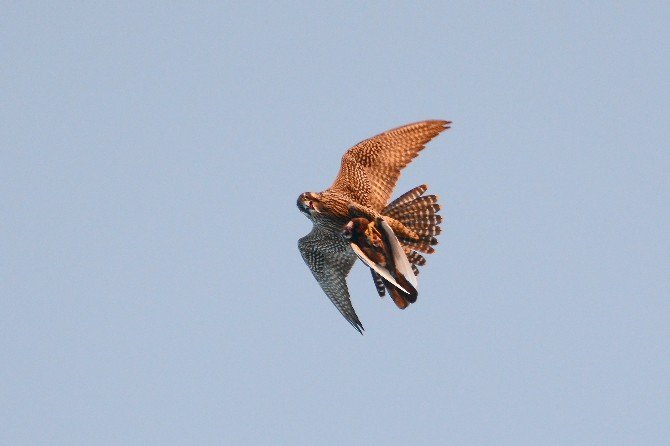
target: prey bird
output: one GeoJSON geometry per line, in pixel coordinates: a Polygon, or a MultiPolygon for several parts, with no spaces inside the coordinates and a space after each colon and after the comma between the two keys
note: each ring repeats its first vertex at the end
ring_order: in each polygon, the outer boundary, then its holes
{"type": "MultiPolygon", "coordinates": [[[[418,274],[418,266],[425,265],[425,259],[420,253],[432,254],[440,230],[441,216],[437,214],[439,208],[437,195],[423,196],[427,189],[426,185],[417,186],[392,202],[388,203],[402,169],[412,161],[431,139],[450,127],[450,121],[430,120],[407,125],[390,130],[356,144],[343,155],[339,173],[331,187],[322,192],[305,192],[298,197],[297,206],[313,223],[312,231],[298,241],[298,247],[305,262],[327,296],[349,323],[362,334],[363,327],[351,303],[346,279],[357,257],[348,241],[341,236],[342,229],[352,218],[361,217],[373,222],[382,217],[401,245],[414,274],[418,274]]],[[[372,276],[379,295],[383,297],[386,287],[383,277],[373,269],[372,276]]]]}
{"type": "Polygon", "coordinates": [[[361,261],[369,267],[373,274],[377,274],[398,308],[404,309],[411,303],[415,303],[418,295],[416,288],[417,284],[416,278],[405,253],[400,243],[388,224],[381,217],[375,221],[370,221],[364,218],[356,217],[346,224],[342,231],[342,236],[351,243],[351,248],[361,261]]]}

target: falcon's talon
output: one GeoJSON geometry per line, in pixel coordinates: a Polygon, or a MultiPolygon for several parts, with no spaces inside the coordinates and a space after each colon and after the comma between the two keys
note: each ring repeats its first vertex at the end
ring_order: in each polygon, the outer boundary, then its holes
{"type": "Polygon", "coordinates": [[[377,228],[375,223],[374,221],[370,221],[365,230],[365,236],[372,241],[373,244],[378,241],[382,239],[382,235],[381,234],[377,228]]]}

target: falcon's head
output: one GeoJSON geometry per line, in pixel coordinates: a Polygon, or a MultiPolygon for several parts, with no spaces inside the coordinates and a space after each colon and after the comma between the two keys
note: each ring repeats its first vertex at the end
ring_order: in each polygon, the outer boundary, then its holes
{"type": "Polygon", "coordinates": [[[310,217],[321,212],[320,198],[320,194],[309,192],[305,192],[300,195],[297,201],[297,205],[298,209],[309,217],[310,217]]]}

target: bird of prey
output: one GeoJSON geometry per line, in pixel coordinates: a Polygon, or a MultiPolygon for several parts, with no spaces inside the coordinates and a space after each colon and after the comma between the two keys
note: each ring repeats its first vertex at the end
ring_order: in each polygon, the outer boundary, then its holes
{"type": "MultiPolygon", "coordinates": [[[[427,189],[426,185],[417,186],[392,202],[388,203],[402,169],[412,161],[431,139],[450,127],[450,121],[430,120],[407,125],[390,130],[356,144],[343,155],[339,172],[331,187],[320,193],[308,192],[302,193],[297,200],[297,207],[314,223],[311,232],[298,240],[298,247],[305,262],[327,296],[349,323],[362,334],[363,327],[351,304],[346,278],[357,257],[348,241],[342,237],[341,230],[352,218],[359,217],[374,221],[382,217],[399,241],[415,274],[419,274],[417,266],[425,265],[425,259],[419,252],[431,254],[437,241],[435,237],[440,233],[441,216],[437,214],[439,207],[436,195],[422,196],[427,189]]],[[[381,276],[372,269],[373,280],[380,296],[384,295],[385,285],[381,276]]]]}
{"type": "Polygon", "coordinates": [[[374,222],[357,216],[345,225],[342,231],[342,236],[351,243],[351,248],[363,263],[367,265],[372,271],[380,276],[384,287],[388,291],[397,307],[404,310],[411,303],[415,303],[418,295],[416,288],[416,278],[405,253],[400,243],[388,224],[381,217],[374,222]]]}

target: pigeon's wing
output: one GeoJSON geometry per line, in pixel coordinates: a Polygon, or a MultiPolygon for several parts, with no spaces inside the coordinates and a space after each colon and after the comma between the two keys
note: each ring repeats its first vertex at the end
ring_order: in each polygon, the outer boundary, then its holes
{"type": "Polygon", "coordinates": [[[396,268],[416,290],[418,283],[416,277],[407,257],[400,243],[395,234],[387,222],[381,217],[381,228],[384,235],[384,239],[388,246],[392,254],[393,260],[396,268]]]}
{"type": "Polygon", "coordinates": [[[346,278],[356,260],[356,256],[349,248],[347,243],[337,235],[321,229],[316,223],[311,232],[299,240],[298,245],[301,255],[324,292],[339,311],[352,326],[362,334],[363,327],[351,303],[346,278]]]}
{"type": "Polygon", "coordinates": [[[355,243],[350,243],[351,247],[354,252],[359,258],[362,262],[384,279],[407,294],[409,294],[409,292],[401,286],[386,268],[376,263],[369,258],[355,243]]]}
{"type": "Polygon", "coordinates": [[[439,120],[428,120],[407,125],[390,130],[363,141],[352,147],[343,155],[339,174],[330,189],[344,194],[360,204],[378,211],[382,210],[388,202],[402,169],[413,160],[428,142],[444,130],[449,128],[450,122],[439,120]]]}

